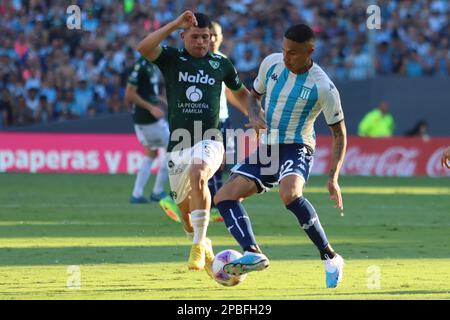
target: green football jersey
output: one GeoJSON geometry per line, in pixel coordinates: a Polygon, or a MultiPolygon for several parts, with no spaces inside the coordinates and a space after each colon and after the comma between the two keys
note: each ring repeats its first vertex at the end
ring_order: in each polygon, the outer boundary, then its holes
{"type": "Polygon", "coordinates": [[[171,137],[168,148],[169,153],[183,138],[173,141],[171,140],[178,138],[171,134],[178,129],[184,129],[188,131],[191,137],[190,146],[203,139],[203,135],[207,129],[219,129],[219,121],[220,99],[223,81],[230,90],[239,90],[243,85],[232,63],[228,58],[209,52],[206,56],[199,58],[192,57],[185,49],[178,49],[165,46],[159,56],[153,63],[157,65],[164,76],[168,103],[168,118],[171,137]],[[201,130],[194,130],[194,122],[202,122],[201,130]]]}
{"type": "MultiPolygon", "coordinates": [[[[145,100],[153,104],[157,105],[161,104],[158,98],[159,91],[160,73],[156,66],[141,56],[136,62],[127,82],[137,87],[137,93],[145,100]]],[[[149,111],[139,106],[133,105],[133,121],[137,124],[150,124],[156,122],[157,120],[149,111]]]]}

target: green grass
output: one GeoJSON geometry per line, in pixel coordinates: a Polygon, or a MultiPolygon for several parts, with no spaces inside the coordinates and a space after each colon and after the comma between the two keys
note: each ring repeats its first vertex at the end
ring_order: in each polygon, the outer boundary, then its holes
{"type": "MultiPolygon", "coordinates": [[[[0,174],[0,299],[450,299],[450,184],[449,179],[341,177],[346,216],[342,217],[332,206],[324,187],[325,177],[311,177],[306,192],[308,199],[314,204],[333,247],[347,259],[344,280],[339,288],[332,290],[325,288],[323,267],[316,250],[299,227],[294,216],[283,207],[276,191],[249,199],[245,204],[254,224],[254,231],[261,246],[271,260],[271,267],[263,272],[250,274],[244,282],[233,288],[223,287],[209,279],[205,272],[188,272],[186,264],[190,246],[180,225],[166,218],[157,205],[130,206],[128,200],[134,176],[0,174]],[[80,266],[81,288],[68,288],[68,266],[80,266]],[[368,288],[370,266],[380,267],[380,289],[368,288]]],[[[209,231],[216,252],[228,248],[240,250],[222,223],[211,223],[209,231]]]]}

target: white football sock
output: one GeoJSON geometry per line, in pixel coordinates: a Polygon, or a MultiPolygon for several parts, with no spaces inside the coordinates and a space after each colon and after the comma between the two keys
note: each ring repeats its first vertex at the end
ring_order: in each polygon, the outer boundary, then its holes
{"type": "Polygon", "coordinates": [[[207,229],[209,222],[209,212],[206,210],[195,210],[191,212],[191,220],[193,225],[194,231],[194,233],[193,244],[197,244],[204,241],[206,237],[207,229]]]}
{"type": "Polygon", "coordinates": [[[160,160],[160,169],[157,175],[155,183],[153,189],[153,193],[155,194],[159,194],[164,191],[164,185],[168,178],[167,160],[165,155],[163,155],[160,160]]]}
{"type": "Polygon", "coordinates": [[[151,173],[150,171],[153,160],[149,157],[145,156],[143,160],[140,168],[137,175],[132,195],[137,198],[142,196],[144,191],[144,188],[147,183],[151,173]]]}

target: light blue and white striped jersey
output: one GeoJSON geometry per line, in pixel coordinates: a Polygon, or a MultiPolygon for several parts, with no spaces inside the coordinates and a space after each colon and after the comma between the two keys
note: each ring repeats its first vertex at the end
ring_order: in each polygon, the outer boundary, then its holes
{"type": "Polygon", "coordinates": [[[315,140],[314,123],[319,114],[323,112],[328,126],[340,122],[344,117],[338,90],[323,70],[315,62],[307,72],[298,75],[288,71],[284,63],[282,53],[275,53],[266,57],[261,64],[258,75],[253,84],[253,89],[261,95],[265,94],[265,111],[269,137],[268,144],[284,144],[301,143],[315,149],[315,140]]]}

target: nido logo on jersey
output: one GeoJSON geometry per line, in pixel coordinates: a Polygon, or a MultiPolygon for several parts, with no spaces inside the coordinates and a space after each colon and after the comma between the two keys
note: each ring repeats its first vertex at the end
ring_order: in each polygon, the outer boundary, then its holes
{"type": "Polygon", "coordinates": [[[195,86],[190,86],[186,91],[186,96],[190,102],[197,102],[202,99],[203,94],[201,90],[195,86]]]}
{"type": "Polygon", "coordinates": [[[213,85],[217,82],[214,78],[210,78],[209,74],[204,74],[204,70],[200,70],[198,71],[200,72],[195,75],[191,75],[187,73],[189,72],[179,72],[179,81],[181,82],[196,83],[213,85]]]}

